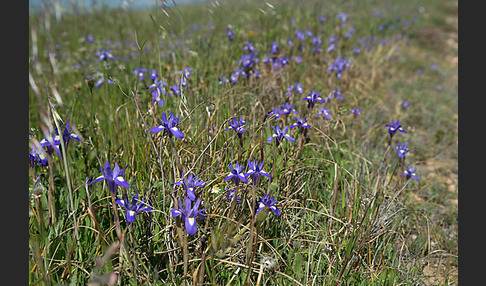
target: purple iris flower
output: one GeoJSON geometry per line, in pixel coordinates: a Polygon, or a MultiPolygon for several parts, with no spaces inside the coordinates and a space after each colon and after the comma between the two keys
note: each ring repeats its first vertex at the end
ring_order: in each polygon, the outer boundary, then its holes
{"type": "Polygon", "coordinates": [[[325,103],[325,99],[322,99],[320,96],[320,92],[317,92],[317,93],[313,90],[312,90],[309,95],[302,99],[308,101],[308,108],[312,108],[311,109],[315,106],[316,102],[325,103]]]}
{"type": "Polygon", "coordinates": [[[225,31],[225,37],[226,35],[229,39],[230,40],[232,41],[234,38],[233,32],[231,28],[228,27],[225,31]]]}
{"type": "Polygon", "coordinates": [[[340,13],[339,13],[335,16],[341,20],[341,26],[344,26],[346,22],[347,18],[347,14],[342,12],[340,13]]]}
{"type": "Polygon", "coordinates": [[[100,180],[105,180],[110,191],[114,194],[116,193],[117,187],[117,186],[121,186],[127,188],[129,187],[129,183],[125,180],[124,176],[125,176],[124,172],[127,167],[126,165],[123,169],[120,169],[117,163],[115,163],[115,167],[112,169],[110,166],[109,162],[105,162],[104,169],[100,167],[100,169],[103,175],[98,177],[90,183],[90,187],[94,182],[102,181],[100,180]]]}
{"type": "Polygon", "coordinates": [[[271,111],[265,114],[264,121],[265,121],[267,117],[269,117],[273,115],[276,119],[280,118],[281,112],[281,111],[280,107],[272,107],[271,111]]]}
{"type": "Polygon", "coordinates": [[[296,36],[300,41],[304,41],[305,39],[305,33],[300,30],[296,30],[295,32],[296,36]]]}
{"type": "Polygon", "coordinates": [[[163,92],[164,96],[166,94],[165,87],[168,84],[163,80],[161,80],[157,78],[155,78],[153,83],[146,88],[152,89],[152,97],[153,101],[156,101],[161,107],[164,106],[164,103],[160,97],[162,94],[163,92]]]}
{"type": "Polygon", "coordinates": [[[245,167],[242,165],[240,166],[237,161],[234,165],[234,166],[230,163],[229,165],[231,173],[230,171],[229,175],[224,179],[225,181],[228,180],[233,179],[233,182],[234,180],[236,186],[238,186],[240,182],[248,183],[247,176],[244,172],[245,167]]]}
{"type": "Polygon", "coordinates": [[[329,109],[325,109],[324,107],[321,107],[319,112],[316,115],[316,117],[320,116],[324,116],[326,120],[327,119],[329,120],[332,119],[332,117],[329,109]]]}
{"type": "Polygon", "coordinates": [[[194,235],[197,231],[197,223],[196,218],[203,219],[206,217],[202,212],[206,210],[206,209],[199,210],[200,202],[201,204],[201,199],[199,198],[195,201],[194,205],[191,209],[191,201],[188,197],[185,200],[185,208],[183,208],[181,204],[181,200],[179,198],[179,209],[171,209],[171,213],[174,218],[180,216],[181,214],[184,220],[184,225],[187,232],[190,236],[194,235]]]}
{"type": "Polygon", "coordinates": [[[194,201],[196,197],[194,191],[196,187],[203,187],[205,183],[204,181],[198,179],[198,175],[194,176],[195,175],[191,174],[185,178],[184,177],[184,172],[182,175],[183,179],[180,181],[173,183],[173,185],[183,185],[187,195],[191,201],[194,201]]]}
{"type": "Polygon", "coordinates": [[[40,166],[46,166],[48,165],[48,161],[46,156],[46,152],[39,143],[34,143],[33,147],[29,153],[29,162],[31,167],[34,168],[36,164],[40,166]]]}
{"type": "MultiPolygon", "coordinates": [[[[51,137],[49,130],[46,130],[45,133],[45,138],[42,139],[39,143],[39,145],[46,148],[46,150],[45,150],[48,155],[53,155],[51,154],[55,151],[61,159],[62,157],[62,156],[59,145],[59,139],[57,140],[56,141],[53,139],[57,137],[51,137]]],[[[54,135],[56,136],[59,138],[59,136],[58,135],[54,135]]]]}
{"type": "MultiPolygon", "coordinates": [[[[93,86],[98,87],[105,83],[105,80],[103,76],[101,76],[95,84],[95,85],[93,86]]],[[[107,81],[108,85],[109,83],[110,85],[114,83],[114,82],[109,79],[107,81]]]]}
{"type": "Polygon", "coordinates": [[[416,176],[416,168],[414,168],[411,166],[407,166],[407,168],[404,172],[405,177],[408,179],[412,178],[419,182],[420,178],[416,176]]]}
{"type": "MultiPolygon", "coordinates": [[[[64,145],[67,147],[70,140],[71,139],[78,141],[81,141],[81,138],[73,132],[68,123],[66,123],[65,127],[62,134],[64,145]]],[[[40,141],[41,146],[55,145],[57,146],[61,144],[61,141],[59,133],[56,126],[55,131],[56,136],[52,138],[52,142],[51,143],[48,139],[44,139],[40,141]]]]}
{"type": "Polygon", "coordinates": [[[294,83],[293,89],[297,91],[300,94],[302,94],[304,91],[302,87],[302,84],[298,82],[294,83]]]}
{"type": "Polygon", "coordinates": [[[289,112],[293,112],[294,114],[298,114],[297,110],[296,110],[292,107],[292,103],[289,102],[285,102],[287,103],[282,104],[280,110],[280,114],[283,115],[287,115],[291,113],[289,112]]]}
{"type": "Polygon", "coordinates": [[[150,78],[155,81],[159,76],[156,69],[152,69],[149,74],[150,78]]]}
{"type": "Polygon", "coordinates": [[[192,74],[193,71],[191,67],[186,67],[188,68],[185,68],[181,71],[185,77],[185,78],[189,79],[192,74]]]}
{"type": "Polygon", "coordinates": [[[353,27],[349,29],[343,37],[346,39],[350,38],[356,31],[354,27],[353,27]]]}
{"type": "Polygon", "coordinates": [[[93,36],[88,34],[85,38],[85,41],[91,43],[95,42],[94,41],[94,37],[93,36]]]}
{"type": "Polygon", "coordinates": [[[271,209],[275,214],[280,216],[280,212],[278,208],[275,205],[277,202],[273,196],[269,198],[267,193],[262,197],[260,198],[260,202],[257,208],[256,213],[257,214],[261,211],[265,209],[271,209]]]}
{"type": "Polygon", "coordinates": [[[322,40],[320,36],[316,36],[312,38],[312,46],[313,44],[312,52],[315,53],[321,53],[322,51],[321,47],[322,45],[322,40]]]}
{"type": "Polygon", "coordinates": [[[278,42],[274,41],[273,41],[271,45],[270,52],[273,55],[279,54],[279,46],[278,42]]]}
{"type": "Polygon", "coordinates": [[[166,91],[165,88],[166,82],[157,78],[155,78],[154,82],[149,86],[146,88],[151,89],[152,89],[152,97],[154,102],[155,100],[158,104],[158,105],[162,107],[164,104],[164,103],[161,98],[162,92],[165,96],[166,95],[166,91]]]}
{"type": "Polygon", "coordinates": [[[223,130],[226,131],[232,129],[239,135],[237,136],[241,136],[246,130],[244,126],[244,124],[249,123],[245,121],[244,121],[240,115],[240,119],[239,121],[235,118],[231,118],[233,119],[229,121],[230,127],[229,127],[223,130]]]}
{"type": "Polygon", "coordinates": [[[150,131],[152,133],[157,133],[162,131],[170,137],[174,136],[179,139],[183,139],[185,135],[181,132],[177,126],[178,122],[179,122],[179,118],[174,116],[172,110],[171,112],[168,119],[166,115],[163,111],[162,114],[162,120],[158,119],[161,124],[161,125],[151,128],[150,131]]]}
{"type": "Polygon", "coordinates": [[[343,98],[343,96],[341,92],[341,89],[339,88],[334,88],[333,92],[332,90],[331,92],[327,98],[332,98],[332,97],[337,99],[339,103],[340,102],[341,102],[343,98]]]}
{"type": "Polygon", "coordinates": [[[294,141],[296,140],[287,134],[289,127],[290,126],[285,126],[282,130],[280,129],[278,123],[276,127],[272,126],[270,126],[274,129],[274,133],[271,136],[267,138],[267,142],[270,143],[271,143],[274,138],[275,138],[276,145],[278,146],[284,138],[285,138],[291,142],[292,143],[296,142],[294,141]]]}
{"type": "Polygon", "coordinates": [[[349,62],[349,60],[338,57],[336,57],[334,61],[327,69],[327,71],[334,71],[337,78],[340,79],[342,78],[342,72],[347,68],[351,68],[351,66],[349,62]]]}
{"type": "MultiPolygon", "coordinates": [[[[235,195],[236,190],[233,188],[228,190],[227,191],[225,196],[226,198],[230,203],[233,199],[233,198],[235,195]]],[[[236,203],[240,203],[241,201],[240,197],[236,196],[235,201],[236,199],[236,203]]]]}
{"type": "Polygon", "coordinates": [[[392,119],[390,124],[387,124],[384,126],[389,127],[388,132],[392,138],[397,131],[399,131],[403,133],[407,133],[401,126],[401,125],[398,119],[395,123],[393,119],[392,119]]]}
{"type": "Polygon", "coordinates": [[[233,73],[230,76],[230,82],[232,83],[236,83],[238,80],[238,78],[241,72],[239,69],[235,68],[233,73]]]}
{"type": "Polygon", "coordinates": [[[402,107],[403,109],[407,109],[409,106],[409,102],[405,100],[404,102],[403,100],[402,107]]]}
{"type": "Polygon", "coordinates": [[[359,108],[355,107],[353,107],[350,112],[351,113],[355,116],[353,117],[356,117],[360,115],[361,115],[361,111],[363,111],[359,108]]]}
{"type": "Polygon", "coordinates": [[[246,42],[244,46],[243,47],[243,51],[246,51],[250,53],[254,53],[255,51],[254,45],[250,42],[246,42]]]}
{"type": "MultiPolygon", "coordinates": [[[[72,129],[70,128],[69,123],[66,123],[65,127],[62,134],[65,145],[67,146],[71,138],[72,139],[76,141],[81,141],[81,139],[78,135],[74,133],[72,129]]],[[[54,142],[58,144],[58,145],[62,143],[61,142],[58,136],[57,136],[54,138],[54,142]]],[[[58,135],[60,135],[59,134],[56,127],[55,130],[56,135],[58,135]]]]}
{"type": "Polygon", "coordinates": [[[148,70],[145,68],[138,67],[133,70],[132,74],[138,75],[139,79],[142,80],[145,78],[145,75],[144,75],[148,70]]]}
{"type": "Polygon", "coordinates": [[[259,164],[257,160],[251,162],[248,158],[248,167],[249,171],[245,174],[246,177],[251,176],[253,185],[257,187],[259,180],[262,175],[268,177],[268,178],[272,178],[272,176],[263,170],[264,161],[260,162],[259,164]]]}
{"type": "Polygon", "coordinates": [[[245,76],[248,78],[251,72],[254,72],[255,67],[258,62],[260,61],[257,57],[257,52],[252,52],[254,53],[250,53],[242,55],[237,63],[242,66],[241,67],[240,74],[245,76]]]}
{"type": "Polygon", "coordinates": [[[300,132],[304,132],[304,129],[310,129],[310,125],[307,122],[307,121],[306,117],[302,118],[302,116],[299,116],[299,118],[296,117],[294,118],[295,120],[297,122],[290,126],[290,128],[298,127],[300,132]]]}
{"type": "Polygon", "coordinates": [[[298,82],[297,82],[287,88],[289,89],[288,90],[286,94],[287,96],[291,96],[293,91],[294,90],[298,92],[300,94],[302,94],[304,91],[302,87],[302,84],[298,82]]]}
{"type": "Polygon", "coordinates": [[[117,60],[116,59],[112,54],[112,50],[111,49],[107,51],[103,48],[101,50],[96,52],[96,53],[98,57],[98,61],[102,61],[105,60],[105,61],[109,59],[113,60],[117,60]]]}
{"type": "Polygon", "coordinates": [[[152,211],[152,207],[148,206],[146,206],[146,199],[140,200],[139,201],[139,197],[136,193],[131,202],[129,202],[127,197],[126,196],[123,200],[121,199],[116,199],[116,203],[121,206],[125,208],[127,212],[127,216],[126,218],[128,223],[132,223],[135,219],[136,215],[141,211],[152,211]]]}
{"type": "Polygon", "coordinates": [[[222,76],[220,77],[219,78],[218,85],[221,85],[229,82],[229,81],[226,76],[222,76]]]}
{"type": "Polygon", "coordinates": [[[31,150],[29,153],[29,164],[31,168],[34,168],[36,164],[40,163],[39,162],[37,155],[36,149],[33,146],[31,150]]]}
{"type": "Polygon", "coordinates": [[[411,152],[409,148],[407,147],[408,143],[408,142],[403,143],[403,145],[400,144],[400,142],[398,142],[398,146],[393,149],[398,151],[398,155],[399,157],[404,159],[407,152],[411,152]]]}
{"type": "Polygon", "coordinates": [[[293,45],[293,39],[292,38],[288,38],[286,42],[287,42],[287,46],[289,47],[292,47],[293,45]]]}
{"type": "Polygon", "coordinates": [[[334,43],[330,44],[326,50],[326,52],[331,53],[329,52],[336,51],[336,45],[337,44],[334,43]]]}
{"type": "Polygon", "coordinates": [[[170,92],[169,97],[170,95],[179,96],[180,94],[179,86],[176,84],[175,84],[170,87],[171,93],[170,92]]]}
{"type": "Polygon", "coordinates": [[[301,64],[303,59],[303,57],[301,56],[292,56],[292,60],[293,58],[296,63],[297,64],[301,64]]]}

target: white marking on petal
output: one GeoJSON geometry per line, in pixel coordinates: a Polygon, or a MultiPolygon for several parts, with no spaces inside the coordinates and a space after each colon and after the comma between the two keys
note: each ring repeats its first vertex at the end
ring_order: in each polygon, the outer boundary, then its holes
{"type": "Polygon", "coordinates": [[[191,226],[193,226],[195,223],[195,218],[190,217],[189,219],[188,217],[188,221],[191,226]]]}

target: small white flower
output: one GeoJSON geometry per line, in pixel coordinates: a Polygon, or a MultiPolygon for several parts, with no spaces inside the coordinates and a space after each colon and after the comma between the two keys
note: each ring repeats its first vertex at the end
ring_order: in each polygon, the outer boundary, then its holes
{"type": "Polygon", "coordinates": [[[220,188],[216,185],[212,187],[211,192],[211,193],[215,194],[219,194],[220,192],[220,188]]]}

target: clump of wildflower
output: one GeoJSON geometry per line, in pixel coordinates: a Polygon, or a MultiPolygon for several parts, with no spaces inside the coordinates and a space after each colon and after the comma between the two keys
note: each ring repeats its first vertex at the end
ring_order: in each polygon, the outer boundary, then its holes
{"type": "Polygon", "coordinates": [[[272,107],[271,111],[265,114],[264,121],[269,117],[273,115],[276,119],[280,118],[281,112],[281,111],[280,107],[272,107]]]}
{"type": "Polygon", "coordinates": [[[319,112],[315,115],[317,116],[315,117],[324,116],[324,118],[329,120],[333,118],[332,117],[329,109],[327,109],[323,107],[321,107],[319,112]]]}
{"type": "Polygon", "coordinates": [[[312,53],[321,53],[322,51],[322,47],[321,49],[322,44],[322,40],[320,36],[314,36],[312,39],[312,44],[313,46],[311,50],[312,53]]]}
{"type": "Polygon", "coordinates": [[[267,209],[268,209],[272,210],[275,214],[280,216],[280,211],[275,205],[277,202],[277,200],[275,200],[274,196],[270,197],[268,197],[268,193],[267,193],[262,197],[261,197],[256,211],[255,214],[257,214],[261,211],[267,209]]]}
{"type": "Polygon", "coordinates": [[[39,145],[45,148],[46,153],[50,156],[55,151],[58,155],[61,159],[62,158],[62,154],[61,154],[59,144],[57,140],[55,142],[54,139],[56,137],[52,137],[50,134],[49,130],[45,130],[44,132],[45,136],[39,143],[39,145]]]}
{"type": "Polygon", "coordinates": [[[29,163],[32,168],[34,168],[36,164],[37,165],[42,166],[46,166],[48,165],[47,154],[46,152],[39,143],[34,143],[30,152],[29,153],[29,163]]]}
{"type": "Polygon", "coordinates": [[[408,142],[403,143],[403,145],[399,142],[398,141],[398,146],[393,149],[398,151],[398,156],[403,159],[405,158],[405,154],[408,152],[411,152],[407,145],[408,145],[408,142]]]}
{"type": "Polygon", "coordinates": [[[169,96],[175,95],[173,96],[179,96],[180,94],[180,92],[179,85],[175,84],[170,87],[170,91],[169,96]]]}
{"type": "Polygon", "coordinates": [[[334,98],[338,100],[338,104],[339,103],[343,100],[343,96],[340,88],[335,88],[329,93],[328,97],[325,98],[328,99],[334,98]]]}
{"type": "Polygon", "coordinates": [[[297,29],[295,32],[295,34],[297,38],[298,39],[303,42],[303,40],[304,42],[306,37],[304,32],[300,30],[297,29]]]}
{"type": "Polygon", "coordinates": [[[231,42],[234,38],[234,35],[232,30],[231,27],[228,27],[225,31],[225,37],[226,35],[231,42]]]}
{"type": "Polygon", "coordinates": [[[300,132],[304,132],[304,129],[310,129],[310,125],[307,122],[307,121],[306,117],[302,118],[302,116],[299,116],[299,118],[296,117],[294,118],[296,122],[292,125],[291,124],[290,128],[298,127],[300,132]]]}
{"type": "Polygon", "coordinates": [[[191,201],[194,201],[196,197],[194,191],[196,187],[203,187],[205,183],[204,181],[198,179],[198,175],[194,176],[195,175],[191,174],[185,178],[184,179],[184,174],[182,174],[183,179],[180,181],[173,183],[173,185],[182,185],[186,191],[186,195],[188,196],[191,201]]]}
{"type": "Polygon", "coordinates": [[[230,163],[229,165],[230,171],[229,175],[226,176],[224,180],[228,180],[233,179],[234,182],[236,186],[238,186],[240,182],[248,183],[247,176],[244,172],[245,167],[242,164],[241,167],[237,161],[234,165],[230,163]]]}
{"type": "Polygon", "coordinates": [[[124,172],[128,165],[121,170],[115,161],[115,166],[112,170],[108,161],[104,164],[104,169],[100,167],[100,169],[103,175],[100,176],[93,180],[90,184],[91,185],[96,182],[103,180],[105,180],[109,190],[114,194],[116,194],[117,186],[121,186],[127,188],[129,187],[129,183],[125,180],[124,176],[125,176],[124,172]]]}
{"type": "Polygon", "coordinates": [[[294,90],[301,95],[304,91],[302,87],[302,84],[298,82],[297,82],[292,85],[289,86],[287,91],[286,95],[290,97],[292,94],[294,90]]]}
{"type": "Polygon", "coordinates": [[[308,101],[308,108],[312,109],[315,105],[317,102],[324,103],[325,103],[325,99],[322,99],[320,96],[320,92],[317,92],[317,93],[313,90],[309,93],[310,94],[302,99],[308,101]]]}
{"type": "Polygon", "coordinates": [[[174,116],[172,110],[171,112],[168,119],[166,115],[163,111],[162,114],[162,120],[158,119],[161,125],[151,128],[150,131],[152,133],[157,133],[162,131],[170,137],[174,136],[179,139],[183,139],[185,134],[181,132],[177,126],[178,122],[179,122],[179,118],[174,116]]]}
{"type": "Polygon", "coordinates": [[[159,76],[156,69],[152,69],[149,74],[149,76],[154,82],[159,76]]]}
{"type": "Polygon", "coordinates": [[[403,174],[406,178],[407,179],[413,178],[414,179],[417,181],[421,180],[420,179],[420,178],[416,176],[416,168],[414,168],[411,166],[407,166],[407,167],[403,174]]]}
{"type": "Polygon", "coordinates": [[[390,124],[386,124],[385,127],[388,127],[388,132],[391,138],[397,131],[399,131],[403,133],[407,133],[402,127],[399,120],[398,119],[395,123],[393,119],[392,119],[390,124]]]}
{"type": "Polygon", "coordinates": [[[148,69],[140,67],[136,67],[132,72],[132,74],[137,75],[140,80],[144,80],[145,76],[145,74],[148,70],[148,69]]]}
{"type": "Polygon", "coordinates": [[[328,41],[329,45],[327,49],[325,50],[329,53],[333,51],[334,51],[338,50],[336,49],[338,44],[337,40],[338,40],[337,36],[331,36],[328,41]]]}
{"type": "Polygon", "coordinates": [[[360,108],[354,107],[353,107],[350,112],[352,114],[353,114],[354,117],[358,117],[357,116],[361,115],[362,110],[360,108]]]}
{"type": "MultiPolygon", "coordinates": [[[[103,76],[100,76],[94,85],[94,87],[98,87],[105,83],[105,80],[103,76]]],[[[107,78],[106,82],[111,85],[114,83],[112,80],[108,79],[107,78]]]]}
{"type": "Polygon", "coordinates": [[[347,14],[342,12],[341,12],[337,14],[336,17],[341,20],[341,26],[344,27],[346,23],[347,18],[347,14]]]}
{"type": "Polygon", "coordinates": [[[223,131],[226,131],[232,129],[237,133],[237,135],[241,137],[241,136],[246,130],[244,124],[246,124],[249,122],[244,121],[240,115],[240,119],[239,121],[235,118],[231,118],[233,119],[229,121],[230,126],[223,131]]]}
{"type": "Polygon", "coordinates": [[[151,92],[153,101],[157,102],[159,106],[163,107],[164,103],[161,98],[162,93],[163,94],[166,95],[166,92],[165,87],[167,83],[163,80],[161,80],[157,78],[156,77],[152,84],[147,87],[147,88],[152,90],[151,92]]]}
{"type": "Polygon", "coordinates": [[[351,68],[351,66],[349,62],[349,60],[338,57],[336,57],[334,61],[327,69],[327,71],[330,71],[335,72],[336,77],[341,80],[343,71],[347,68],[347,69],[351,68]]]}
{"type": "Polygon", "coordinates": [[[288,102],[282,104],[280,110],[280,114],[283,115],[287,115],[291,113],[298,114],[298,111],[293,108],[292,103],[288,102]]]}
{"type": "Polygon", "coordinates": [[[108,51],[103,48],[101,50],[96,52],[96,53],[98,57],[98,61],[107,61],[108,59],[115,60],[117,59],[113,56],[111,48],[109,51],[108,49],[108,51]]]}
{"type": "Polygon", "coordinates": [[[229,81],[226,76],[222,75],[224,76],[219,77],[218,85],[221,85],[229,82],[229,81]]]}
{"type": "Polygon", "coordinates": [[[281,141],[285,138],[291,142],[292,143],[296,142],[294,141],[296,140],[287,134],[289,127],[290,126],[286,126],[282,129],[281,130],[278,124],[274,127],[275,126],[270,126],[274,129],[274,133],[271,136],[267,138],[267,142],[270,143],[275,139],[275,142],[277,146],[281,143],[281,141]]]}
{"type": "Polygon", "coordinates": [[[138,194],[135,194],[131,202],[129,202],[127,197],[126,196],[123,200],[121,199],[116,199],[116,203],[121,206],[125,208],[127,213],[126,218],[128,223],[132,223],[135,219],[136,215],[141,211],[152,211],[152,207],[146,205],[146,199],[139,200],[139,198],[138,194]]]}
{"type": "Polygon", "coordinates": [[[227,201],[231,202],[233,199],[235,197],[235,200],[237,204],[241,202],[241,201],[240,197],[236,196],[236,198],[235,195],[236,191],[235,188],[230,188],[232,189],[227,189],[226,193],[224,197],[227,201]]]}
{"type": "Polygon", "coordinates": [[[205,214],[201,213],[207,209],[198,210],[202,199],[198,198],[195,202],[194,205],[191,209],[191,201],[188,197],[185,200],[185,208],[183,208],[181,204],[181,200],[178,201],[179,207],[178,209],[171,209],[171,213],[174,218],[179,217],[177,216],[182,216],[184,220],[184,225],[188,235],[193,236],[197,231],[197,219],[205,219],[205,214]]]}
{"type": "Polygon", "coordinates": [[[81,139],[78,135],[73,132],[68,123],[66,123],[62,134],[59,134],[57,127],[54,130],[55,134],[54,138],[50,136],[48,131],[46,131],[46,138],[42,139],[39,143],[41,146],[46,147],[48,155],[51,155],[55,150],[61,159],[62,155],[60,151],[61,139],[61,135],[64,142],[64,146],[67,147],[71,139],[77,141],[81,141],[81,139]]]}
{"type": "Polygon", "coordinates": [[[250,176],[252,178],[252,182],[254,186],[257,186],[260,178],[261,176],[265,176],[269,178],[272,178],[272,176],[263,170],[264,161],[260,162],[259,164],[257,160],[251,161],[248,158],[248,171],[245,175],[246,177],[250,176]]]}

